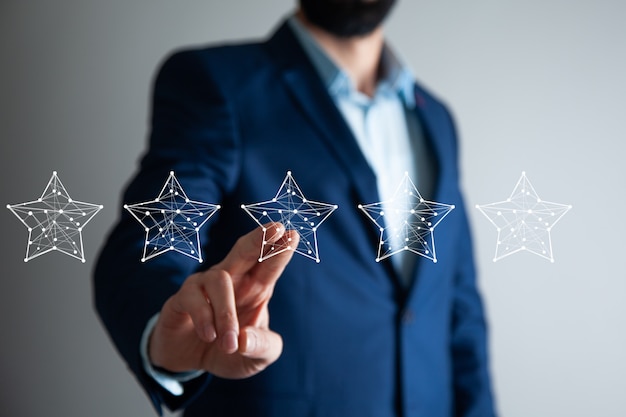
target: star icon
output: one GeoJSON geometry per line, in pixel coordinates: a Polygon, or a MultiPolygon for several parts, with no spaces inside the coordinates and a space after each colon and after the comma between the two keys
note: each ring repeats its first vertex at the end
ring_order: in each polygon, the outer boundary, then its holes
{"type": "Polygon", "coordinates": [[[260,253],[259,262],[285,251],[292,250],[319,263],[320,261],[317,240],[317,231],[319,227],[338,206],[309,200],[305,197],[289,170],[274,199],[258,203],[240,206],[263,228],[264,236],[260,253]],[[299,235],[300,239],[297,247],[283,246],[267,242],[266,237],[267,231],[263,225],[269,222],[280,222],[288,230],[295,230],[299,235]]]}
{"type": "Polygon", "coordinates": [[[144,227],[146,234],[142,262],[169,251],[174,251],[195,259],[199,262],[203,262],[199,234],[200,228],[220,209],[219,205],[193,201],[188,198],[175,176],[174,172],[170,172],[169,176],[157,198],[153,200],[131,205],[127,204],[123,207],[144,227]]]}
{"type": "Polygon", "coordinates": [[[475,205],[490,221],[497,229],[498,235],[494,262],[519,251],[527,251],[554,262],[551,239],[551,231],[554,226],[573,206],[544,201],[540,199],[524,171],[521,176],[509,198],[504,201],[483,205],[475,205]]]}
{"type": "Polygon", "coordinates": [[[81,202],[72,199],[54,171],[50,180],[40,198],[34,201],[7,206],[22,222],[27,227],[29,234],[25,262],[51,251],[58,251],[81,261],[85,263],[82,235],[82,231],[85,226],[104,206],[81,202]]]}
{"type": "Polygon", "coordinates": [[[393,198],[387,201],[358,206],[379,229],[380,237],[376,262],[401,252],[408,251],[429,259],[435,263],[437,262],[435,246],[434,229],[456,206],[426,200],[422,197],[407,173],[395,191],[393,198]]]}

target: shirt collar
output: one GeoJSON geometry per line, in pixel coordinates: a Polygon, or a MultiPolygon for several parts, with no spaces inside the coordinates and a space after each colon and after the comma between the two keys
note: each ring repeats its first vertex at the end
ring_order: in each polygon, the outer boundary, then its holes
{"type": "MultiPolygon", "coordinates": [[[[355,89],[348,75],[335,64],[332,60],[323,50],[305,27],[300,22],[294,14],[288,18],[288,23],[305,52],[311,61],[316,71],[332,97],[338,97],[355,93],[355,89]]],[[[385,44],[381,57],[382,78],[378,81],[377,93],[383,93],[391,92],[397,94],[408,108],[415,108],[414,83],[414,76],[408,67],[401,62],[389,47],[385,44]]]]}

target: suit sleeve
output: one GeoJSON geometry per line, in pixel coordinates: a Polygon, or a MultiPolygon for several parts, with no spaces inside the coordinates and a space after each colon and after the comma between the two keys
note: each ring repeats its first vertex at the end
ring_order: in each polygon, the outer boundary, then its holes
{"type": "MultiPolygon", "coordinates": [[[[123,195],[123,203],[128,204],[150,201],[158,196],[170,172],[174,171],[181,186],[190,199],[218,205],[237,179],[237,131],[231,106],[211,75],[210,63],[200,51],[189,51],[175,54],[164,62],[154,84],[151,129],[148,149],[141,162],[139,171],[131,181],[123,195]]],[[[146,237],[143,227],[122,208],[119,220],[109,236],[100,254],[94,273],[94,298],[96,309],[114,344],[132,372],[143,386],[160,414],[162,404],[173,410],[184,406],[203,390],[211,377],[206,375],[185,383],[183,396],[173,396],[146,374],[143,368],[139,349],[142,333],[149,319],[160,310],[163,304],[180,286],[185,279],[202,267],[195,259],[171,252],[152,258],[144,263],[140,262],[146,237]]],[[[210,229],[215,217],[200,229],[200,241],[205,248],[211,235],[210,229]]]]}

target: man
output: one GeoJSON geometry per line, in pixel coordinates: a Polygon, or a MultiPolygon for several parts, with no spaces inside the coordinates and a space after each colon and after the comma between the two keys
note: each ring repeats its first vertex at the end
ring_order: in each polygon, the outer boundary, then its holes
{"type": "Polygon", "coordinates": [[[192,259],[172,252],[139,263],[146,236],[130,215],[124,213],[102,252],[95,273],[96,306],[116,346],[157,407],[184,408],[186,416],[359,416],[488,417],[494,415],[488,369],[484,315],[476,285],[469,231],[458,183],[456,134],[448,111],[418,84],[385,44],[381,24],[393,5],[394,0],[301,0],[299,9],[267,42],[178,52],[165,62],[155,83],[150,145],[140,171],[125,192],[124,202],[150,201],[160,190],[168,172],[173,171],[190,198],[223,206],[219,213],[200,230],[205,260],[202,268],[192,259]],[[358,204],[388,200],[405,171],[415,178],[422,195],[457,207],[437,228],[437,264],[407,251],[376,263],[379,231],[357,208],[358,204]],[[277,222],[252,231],[254,223],[239,206],[271,199],[290,169],[306,197],[340,206],[318,230],[320,264],[288,250],[259,263],[259,252],[264,239],[270,243],[298,246],[299,233],[277,222]]]}

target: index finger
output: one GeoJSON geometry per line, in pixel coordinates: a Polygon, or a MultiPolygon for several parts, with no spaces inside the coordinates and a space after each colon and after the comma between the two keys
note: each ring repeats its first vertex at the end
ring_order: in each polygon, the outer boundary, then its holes
{"type": "Polygon", "coordinates": [[[261,261],[264,257],[264,253],[272,247],[285,248],[281,250],[288,250],[287,246],[292,245],[292,233],[287,233],[288,237],[284,240],[285,234],[285,228],[281,223],[275,222],[264,224],[264,225],[239,238],[228,254],[220,263],[216,264],[213,268],[223,269],[229,272],[233,276],[241,275],[246,273],[261,261]]]}
{"type": "Polygon", "coordinates": [[[250,271],[251,277],[255,281],[263,283],[267,285],[273,284],[281,275],[286,266],[291,259],[299,244],[299,234],[294,230],[286,230],[278,240],[273,243],[272,247],[266,248],[264,257],[259,259],[260,262],[250,271]]]}

